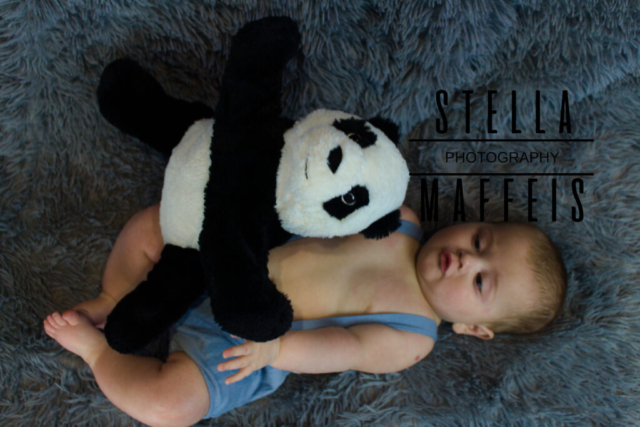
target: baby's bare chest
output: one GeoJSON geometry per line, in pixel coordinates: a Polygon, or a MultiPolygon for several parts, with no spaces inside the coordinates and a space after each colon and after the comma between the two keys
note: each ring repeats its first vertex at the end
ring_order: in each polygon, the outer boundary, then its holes
{"type": "Polygon", "coordinates": [[[368,240],[359,235],[333,239],[300,239],[274,249],[269,254],[269,276],[280,291],[287,295],[293,306],[295,320],[385,312],[423,313],[425,309],[421,303],[423,299],[415,277],[414,257],[419,245],[416,241],[400,233],[395,233],[385,239],[377,240],[368,240]]]}

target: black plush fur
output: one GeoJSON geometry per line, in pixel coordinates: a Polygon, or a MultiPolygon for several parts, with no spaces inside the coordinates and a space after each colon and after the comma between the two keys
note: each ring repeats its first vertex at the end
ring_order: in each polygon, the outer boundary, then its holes
{"type": "MultiPolygon", "coordinates": [[[[168,246],[147,279],[121,301],[107,319],[105,333],[112,348],[127,353],[141,349],[183,315],[196,298],[206,289],[210,297],[214,318],[225,331],[253,341],[262,342],[278,338],[290,328],[293,317],[291,303],[268,278],[267,262],[269,250],[286,242],[292,235],[282,228],[275,208],[276,178],[285,131],[293,125],[292,120],[281,117],[282,72],[286,64],[297,52],[301,40],[296,24],[287,17],[268,17],[245,25],[232,39],[231,52],[222,81],[219,101],[216,107],[209,181],[205,189],[205,212],[199,242],[200,252],[168,246]]],[[[177,145],[190,125],[201,118],[210,117],[211,109],[198,103],[186,103],[167,96],[155,80],[131,60],[119,60],[108,66],[102,76],[98,95],[101,112],[112,124],[167,154],[177,145]]],[[[393,212],[367,228],[365,236],[373,238],[384,237],[399,227],[399,211],[393,212]]]]}
{"type": "Polygon", "coordinates": [[[223,78],[219,102],[216,109],[209,181],[205,191],[205,219],[199,239],[206,284],[216,322],[226,331],[250,340],[262,342],[274,339],[282,335],[290,328],[293,317],[291,303],[268,278],[267,262],[269,250],[286,242],[292,236],[282,228],[275,209],[276,175],[284,142],[283,135],[294,122],[281,117],[281,97],[282,73],[286,64],[298,50],[300,35],[292,19],[271,17],[249,23],[242,28],[232,41],[231,52],[223,78]]]}
{"type": "Polygon", "coordinates": [[[366,229],[360,232],[367,238],[370,239],[380,239],[386,237],[390,234],[389,230],[395,230],[399,228],[401,224],[400,220],[401,214],[400,210],[395,210],[386,215],[369,225],[366,229]]]}
{"type": "Polygon", "coordinates": [[[351,188],[350,191],[343,195],[337,196],[326,202],[323,205],[324,210],[337,219],[343,219],[358,209],[368,205],[369,203],[369,193],[367,188],[358,185],[351,188]]]}
{"type": "Polygon", "coordinates": [[[146,280],[141,283],[121,300],[107,317],[104,332],[109,345],[121,353],[133,353],[156,338],[174,323],[181,318],[194,300],[204,292],[204,280],[198,250],[183,248],[168,244],[163,249],[160,260],[149,273],[146,280]]]}
{"type": "Polygon", "coordinates": [[[102,74],[97,92],[100,112],[108,121],[123,132],[131,135],[152,146],[162,153],[166,158],[170,157],[172,150],[180,141],[187,129],[196,121],[200,119],[213,117],[213,109],[199,102],[191,103],[168,96],[156,80],[132,60],[126,58],[115,61],[107,66],[102,74]]]}
{"type": "Polygon", "coordinates": [[[397,125],[388,119],[377,116],[367,120],[370,124],[382,131],[389,139],[397,145],[399,141],[399,129],[397,125]]]}
{"type": "Polygon", "coordinates": [[[334,127],[340,130],[359,145],[363,149],[375,144],[376,140],[377,140],[376,135],[367,128],[364,120],[353,118],[348,119],[335,120],[333,124],[334,127]]]}

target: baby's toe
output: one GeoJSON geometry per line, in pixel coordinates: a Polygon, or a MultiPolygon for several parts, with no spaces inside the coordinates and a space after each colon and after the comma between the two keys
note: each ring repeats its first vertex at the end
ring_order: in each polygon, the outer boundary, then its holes
{"type": "Polygon", "coordinates": [[[49,336],[53,337],[56,331],[56,329],[52,326],[48,320],[49,319],[45,319],[44,323],[44,327],[45,331],[49,336]]]}
{"type": "Polygon", "coordinates": [[[80,319],[79,315],[76,311],[72,310],[68,310],[62,314],[62,318],[72,325],[77,325],[80,323],[80,319]]]}
{"type": "Polygon", "coordinates": [[[59,326],[65,326],[68,324],[66,320],[64,320],[60,314],[61,313],[55,312],[51,315],[53,319],[58,325],[59,326]]]}
{"type": "Polygon", "coordinates": [[[50,328],[57,329],[59,326],[57,322],[54,319],[52,314],[49,314],[45,320],[45,324],[46,322],[48,324],[50,328]]]}

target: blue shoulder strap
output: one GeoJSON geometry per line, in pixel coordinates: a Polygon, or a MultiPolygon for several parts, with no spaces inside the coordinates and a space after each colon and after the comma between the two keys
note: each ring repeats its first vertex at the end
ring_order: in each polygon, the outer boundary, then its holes
{"type": "Polygon", "coordinates": [[[417,315],[402,313],[377,313],[371,314],[314,319],[294,321],[290,330],[310,330],[328,327],[346,327],[363,324],[382,324],[397,329],[426,335],[432,338],[435,342],[437,339],[437,325],[434,320],[427,317],[417,315]]]}
{"type": "Polygon", "coordinates": [[[409,221],[401,220],[401,226],[396,230],[405,234],[421,242],[423,238],[424,233],[421,227],[409,221]]]}
{"type": "Polygon", "coordinates": [[[294,235],[285,243],[287,243],[301,238],[304,236],[294,235]]]}
{"type": "MultiPolygon", "coordinates": [[[[421,242],[423,238],[424,234],[421,227],[411,222],[405,220],[401,220],[401,225],[396,231],[403,233],[412,237],[421,242]]],[[[302,238],[302,236],[294,235],[286,243],[302,238]]]]}

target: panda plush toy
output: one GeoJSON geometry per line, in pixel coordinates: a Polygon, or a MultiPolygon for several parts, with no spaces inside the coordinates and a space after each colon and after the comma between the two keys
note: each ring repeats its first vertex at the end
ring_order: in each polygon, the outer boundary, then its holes
{"type": "Polygon", "coordinates": [[[167,96],[156,80],[131,60],[117,60],[104,70],[97,92],[101,112],[109,122],[169,156],[160,206],[160,224],[165,245],[160,260],[142,283],[122,299],[107,318],[104,332],[111,347],[125,354],[140,350],[174,323],[207,291],[215,321],[227,332],[260,343],[277,338],[289,330],[293,317],[291,303],[268,278],[267,262],[269,249],[284,244],[293,234],[314,237],[333,237],[361,233],[367,238],[383,238],[399,227],[399,208],[404,199],[409,178],[407,166],[397,147],[398,127],[381,117],[368,120],[344,112],[320,109],[295,122],[281,116],[280,98],[284,66],[297,52],[301,37],[293,20],[283,17],[268,17],[245,25],[233,38],[215,113],[200,102],[190,103],[167,96]]]}

